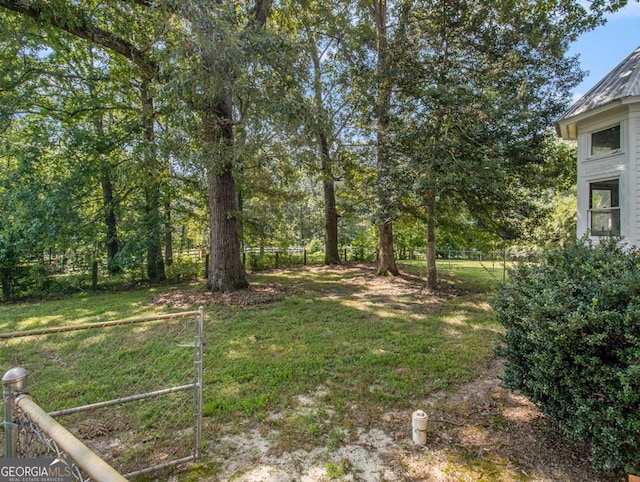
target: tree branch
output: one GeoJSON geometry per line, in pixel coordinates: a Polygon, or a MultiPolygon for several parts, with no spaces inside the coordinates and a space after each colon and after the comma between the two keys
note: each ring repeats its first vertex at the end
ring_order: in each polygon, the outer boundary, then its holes
{"type": "Polygon", "coordinates": [[[146,7],[151,7],[155,4],[154,0],[132,0],[133,3],[146,7]]]}
{"type": "Polygon", "coordinates": [[[255,5],[255,9],[254,11],[256,20],[260,26],[265,26],[267,19],[273,0],[256,0],[255,5]]]}
{"type": "MultiPolygon", "coordinates": [[[[33,19],[36,23],[52,26],[120,54],[138,66],[145,76],[152,77],[157,73],[157,66],[146,53],[136,47],[132,43],[90,23],[85,14],[77,7],[69,4],[65,15],[47,9],[28,0],[0,0],[0,6],[33,19]]],[[[146,4],[140,1],[136,3],[146,4]]]]}

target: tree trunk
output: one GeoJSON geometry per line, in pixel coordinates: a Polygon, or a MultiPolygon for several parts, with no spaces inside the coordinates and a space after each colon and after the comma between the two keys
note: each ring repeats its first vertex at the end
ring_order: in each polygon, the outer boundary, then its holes
{"type": "Polygon", "coordinates": [[[166,210],[165,219],[165,267],[171,266],[173,263],[173,253],[172,234],[171,207],[171,203],[167,201],[165,205],[165,212],[166,210]]]}
{"type": "Polygon", "coordinates": [[[160,220],[159,209],[159,191],[158,186],[148,186],[145,190],[145,225],[147,250],[147,276],[149,280],[153,282],[162,281],[165,279],[165,274],[163,257],[161,245],[160,220]]]}
{"type": "Polygon", "coordinates": [[[427,254],[426,258],[427,272],[427,289],[436,289],[437,283],[436,260],[436,238],[435,234],[436,216],[436,206],[434,189],[428,190],[426,195],[427,207],[427,254]]]}
{"type": "Polygon", "coordinates": [[[98,264],[97,260],[93,260],[91,264],[91,272],[92,286],[92,290],[95,291],[97,290],[98,282],[98,264]]]}
{"type": "Polygon", "coordinates": [[[325,265],[331,265],[340,264],[338,245],[338,220],[335,191],[335,182],[331,170],[331,165],[328,145],[325,135],[320,135],[321,141],[320,140],[321,149],[321,168],[323,184],[325,219],[325,265]]]}
{"type": "Polygon", "coordinates": [[[227,166],[221,174],[208,173],[207,177],[209,193],[210,227],[210,244],[211,250],[208,281],[207,285],[210,290],[220,292],[241,289],[248,287],[243,266],[241,261],[237,219],[234,214],[235,208],[235,197],[236,186],[230,166],[227,166]]]}
{"type": "Polygon", "coordinates": [[[399,271],[396,265],[393,244],[393,233],[389,201],[391,197],[390,160],[387,145],[387,138],[390,121],[391,87],[389,60],[389,54],[387,46],[387,27],[386,23],[387,9],[386,0],[374,0],[372,10],[376,28],[378,44],[377,49],[377,68],[378,72],[376,108],[377,124],[377,164],[378,186],[378,218],[379,240],[379,254],[377,275],[398,275],[399,271]]]}
{"type": "MultiPolygon", "coordinates": [[[[213,291],[229,291],[247,288],[248,284],[242,262],[240,244],[240,224],[237,214],[241,208],[240,200],[233,172],[234,163],[229,153],[234,147],[232,87],[211,106],[203,105],[201,111],[204,121],[203,132],[204,140],[210,147],[212,152],[219,152],[221,159],[211,159],[207,168],[208,200],[210,215],[210,260],[207,287],[213,291]]],[[[256,0],[252,25],[259,29],[265,26],[273,0],[256,0]]],[[[216,64],[205,56],[202,61],[207,69],[216,64]]],[[[229,85],[233,85],[233,79],[229,77],[229,85]]],[[[229,0],[217,0],[218,4],[229,0]]],[[[232,68],[227,73],[231,77],[232,68]]]]}
{"type": "Polygon", "coordinates": [[[141,90],[142,117],[144,128],[145,145],[143,162],[145,174],[145,229],[147,252],[147,275],[150,282],[161,281],[165,279],[164,265],[161,246],[160,187],[157,181],[158,175],[157,159],[155,142],[154,111],[153,100],[149,92],[149,82],[145,80],[142,84],[141,90]]]}
{"type": "Polygon", "coordinates": [[[335,187],[333,179],[328,180],[324,179],[323,181],[325,208],[325,259],[324,261],[326,265],[333,265],[341,263],[339,255],[338,238],[338,217],[336,208],[335,187]]]}
{"type": "Polygon", "coordinates": [[[0,274],[2,289],[2,301],[7,302],[11,301],[11,278],[12,268],[0,268],[0,274]]]}
{"type": "MultiPolygon", "coordinates": [[[[240,245],[238,225],[236,213],[238,209],[238,194],[235,180],[233,176],[231,160],[223,159],[222,167],[218,168],[212,160],[207,172],[210,219],[210,255],[209,274],[207,286],[210,290],[220,292],[242,289],[248,286],[240,254],[240,245]]],[[[232,107],[231,95],[226,95],[218,101],[217,105],[212,109],[204,112],[206,141],[224,156],[232,146],[233,142],[232,107]]]]}
{"type": "MultiPolygon", "coordinates": [[[[100,155],[104,155],[103,159],[105,163],[102,168],[101,181],[101,185],[103,198],[104,218],[106,234],[107,268],[110,275],[117,274],[122,271],[116,260],[117,255],[119,251],[119,244],[117,230],[116,212],[113,191],[113,183],[111,179],[108,153],[100,151],[100,155]]],[[[101,138],[105,138],[103,119],[103,114],[100,114],[94,122],[97,133],[101,138]]],[[[89,85],[92,94],[93,96],[93,86],[89,85]]]]}
{"type": "Polygon", "coordinates": [[[116,258],[119,251],[119,247],[113,190],[113,184],[108,172],[105,171],[102,176],[101,183],[103,197],[104,215],[104,219],[106,230],[107,267],[109,274],[114,275],[123,271],[117,262],[116,258]]]}
{"type": "Polygon", "coordinates": [[[324,264],[329,265],[341,264],[338,249],[338,219],[335,192],[335,182],[332,170],[333,161],[331,156],[328,135],[332,128],[323,100],[322,69],[320,55],[318,51],[315,36],[310,33],[309,40],[309,47],[312,58],[314,78],[314,101],[316,112],[315,120],[313,126],[317,138],[320,160],[320,170],[322,178],[324,201],[325,223],[325,253],[324,264]]]}
{"type": "Polygon", "coordinates": [[[379,236],[378,266],[377,275],[382,276],[386,276],[390,275],[395,276],[399,275],[399,271],[396,265],[393,247],[393,230],[391,222],[378,224],[379,236]]]}

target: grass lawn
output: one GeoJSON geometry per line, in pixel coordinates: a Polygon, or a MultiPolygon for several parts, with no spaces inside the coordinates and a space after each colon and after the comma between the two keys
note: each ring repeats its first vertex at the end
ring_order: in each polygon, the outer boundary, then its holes
{"type": "MultiPolygon", "coordinates": [[[[320,447],[337,448],[348,441],[356,424],[371,423],[386,409],[408,410],[429,394],[473,380],[490,362],[499,331],[487,299],[503,276],[502,266],[475,262],[445,261],[439,266],[440,288],[435,294],[423,288],[424,264],[410,263],[402,266],[404,276],[396,278],[375,278],[371,264],[345,268],[311,267],[255,273],[248,277],[253,287],[276,287],[279,293],[267,302],[227,303],[217,295],[207,298],[202,285],[153,288],[120,293],[75,295],[64,299],[0,306],[0,331],[5,332],[51,326],[131,318],[184,309],[151,301],[159,296],[186,291],[200,293],[206,301],[205,412],[208,427],[241,426],[247,422],[263,422],[278,434],[272,442],[282,451],[320,447]],[[274,418],[273,413],[286,413],[303,398],[321,394],[323,410],[274,418]]],[[[134,385],[137,381],[99,373],[100,367],[82,365],[96,351],[90,337],[118,335],[90,333],[84,341],[68,347],[40,339],[20,356],[34,358],[22,361],[36,368],[53,354],[79,372],[59,380],[51,369],[46,379],[35,377],[45,387],[30,383],[31,390],[43,403],[45,410],[76,405],[83,388],[95,390],[90,380],[99,377],[102,384],[134,385]],[[47,395],[53,386],[73,385],[73,390],[56,392],[54,397],[47,395]]],[[[220,464],[207,462],[206,454],[201,465],[182,474],[183,480],[198,480],[217,476],[220,464]]],[[[1,360],[5,371],[15,362],[3,347],[1,360]]],[[[150,363],[148,354],[143,359],[127,358],[126,363],[134,365],[150,363]]],[[[340,472],[340,467],[327,467],[328,473],[340,472]]],[[[205,434],[205,443],[214,436],[205,434]]],[[[104,344],[109,340],[93,340],[104,344]]]]}
{"type": "MultiPolygon", "coordinates": [[[[240,416],[259,417],[289,405],[295,396],[314,392],[320,386],[330,390],[329,402],[337,408],[336,417],[353,402],[373,407],[411,404],[412,399],[453,384],[469,381],[477,374],[476,370],[491,356],[498,329],[487,301],[488,290],[496,285],[495,279],[481,267],[477,266],[456,272],[442,269],[446,294],[464,286],[464,294],[434,296],[409,280],[390,290],[370,290],[364,285],[376,279],[369,273],[360,273],[354,282],[354,272],[337,269],[289,270],[254,275],[252,283],[278,283],[296,288],[298,293],[273,304],[247,307],[227,307],[208,309],[208,342],[206,361],[207,392],[205,414],[220,420],[240,416]]],[[[423,268],[416,266],[404,269],[418,272],[423,268]]]]}

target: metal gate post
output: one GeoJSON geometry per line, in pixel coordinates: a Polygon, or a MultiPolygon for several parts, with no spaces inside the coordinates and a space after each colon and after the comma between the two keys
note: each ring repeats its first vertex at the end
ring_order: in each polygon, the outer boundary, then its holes
{"type": "Polygon", "coordinates": [[[5,458],[15,458],[17,454],[17,450],[19,427],[14,421],[15,407],[15,398],[17,394],[24,393],[27,389],[27,370],[21,367],[15,367],[6,372],[2,379],[3,391],[4,413],[4,421],[3,425],[5,434],[5,458]]]}
{"type": "Polygon", "coordinates": [[[204,346],[204,307],[200,305],[199,310],[198,320],[196,324],[195,349],[195,358],[194,362],[195,368],[196,384],[195,423],[194,459],[199,460],[201,456],[202,444],[203,403],[203,368],[204,346]]]}

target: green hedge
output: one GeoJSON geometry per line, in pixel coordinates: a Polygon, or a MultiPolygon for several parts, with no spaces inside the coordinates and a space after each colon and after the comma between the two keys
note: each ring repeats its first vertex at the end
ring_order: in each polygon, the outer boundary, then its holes
{"type": "Polygon", "coordinates": [[[640,254],[636,249],[621,249],[614,238],[593,246],[584,239],[574,245],[546,254],[538,263],[521,263],[511,271],[508,281],[501,287],[493,303],[499,320],[506,329],[498,354],[506,359],[504,380],[507,387],[518,390],[539,406],[542,412],[555,422],[566,436],[574,440],[591,443],[594,466],[600,470],[611,471],[640,466],[640,254]]]}

